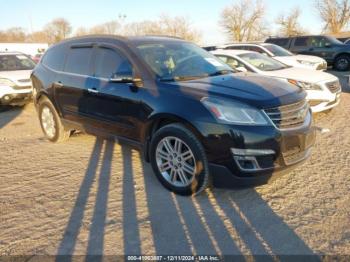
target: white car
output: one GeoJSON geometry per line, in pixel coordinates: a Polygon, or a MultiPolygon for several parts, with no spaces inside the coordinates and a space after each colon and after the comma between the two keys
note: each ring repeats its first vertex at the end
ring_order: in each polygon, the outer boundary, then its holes
{"type": "Polygon", "coordinates": [[[273,58],[285,64],[290,66],[310,69],[326,71],[327,69],[327,62],[322,58],[316,56],[306,55],[297,55],[293,54],[287,50],[277,45],[268,43],[261,43],[257,44],[249,43],[245,44],[232,44],[221,46],[220,49],[235,50],[244,50],[257,52],[273,58]]]}
{"type": "Polygon", "coordinates": [[[28,56],[21,53],[13,52],[0,52],[0,105],[23,105],[29,101],[30,101],[32,94],[32,84],[30,78],[31,71],[35,68],[35,63],[28,56]]]}
{"type": "Polygon", "coordinates": [[[341,86],[338,78],[325,72],[299,68],[289,66],[271,58],[256,52],[241,50],[216,50],[211,52],[230,66],[238,71],[247,72],[247,71],[283,80],[298,86],[307,92],[307,98],[313,112],[315,113],[331,109],[340,103],[341,86]]]}

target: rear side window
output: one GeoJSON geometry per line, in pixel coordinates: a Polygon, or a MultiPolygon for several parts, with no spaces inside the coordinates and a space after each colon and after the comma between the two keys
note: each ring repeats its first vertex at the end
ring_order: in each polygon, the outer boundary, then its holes
{"type": "Polygon", "coordinates": [[[132,75],[132,66],[128,59],[124,55],[118,51],[107,48],[98,48],[97,51],[95,66],[95,77],[101,78],[105,78],[109,79],[114,75],[128,75],[128,76],[132,75]]]}
{"type": "Polygon", "coordinates": [[[294,46],[298,46],[300,47],[309,45],[307,44],[308,40],[308,37],[299,37],[295,39],[295,40],[294,46]]]}
{"type": "Polygon", "coordinates": [[[250,47],[246,47],[245,50],[253,51],[256,52],[261,53],[265,53],[267,52],[263,52],[265,51],[259,47],[255,46],[248,46],[250,47]]]}
{"type": "Polygon", "coordinates": [[[288,46],[289,40],[289,38],[279,38],[273,39],[275,38],[271,38],[269,39],[265,42],[271,43],[284,47],[288,46]]]}
{"type": "Polygon", "coordinates": [[[90,73],[90,64],[93,48],[91,47],[85,47],[81,48],[71,48],[68,53],[64,70],[65,72],[77,74],[82,75],[89,75],[90,73]]]}
{"type": "Polygon", "coordinates": [[[224,49],[228,50],[242,50],[246,49],[242,46],[229,46],[224,49]]]}
{"type": "Polygon", "coordinates": [[[52,69],[57,71],[61,71],[63,67],[65,58],[65,46],[61,45],[60,46],[56,46],[49,49],[41,60],[44,65],[52,69]]]}

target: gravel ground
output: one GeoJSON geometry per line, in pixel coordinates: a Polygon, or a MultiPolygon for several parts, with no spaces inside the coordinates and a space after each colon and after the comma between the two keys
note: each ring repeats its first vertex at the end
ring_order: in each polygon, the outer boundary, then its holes
{"type": "Polygon", "coordinates": [[[140,157],[140,153],[128,147],[83,134],[76,135],[63,144],[51,144],[43,138],[33,105],[29,105],[22,109],[17,108],[3,109],[0,115],[0,255],[71,254],[209,254],[265,254],[269,255],[306,254],[350,255],[350,135],[350,124],[348,120],[350,109],[350,91],[344,79],[341,105],[330,113],[316,116],[316,125],[331,131],[319,135],[311,158],[301,167],[267,185],[256,188],[233,190],[211,189],[196,198],[179,197],[169,193],[158,183],[149,166],[140,157]]]}

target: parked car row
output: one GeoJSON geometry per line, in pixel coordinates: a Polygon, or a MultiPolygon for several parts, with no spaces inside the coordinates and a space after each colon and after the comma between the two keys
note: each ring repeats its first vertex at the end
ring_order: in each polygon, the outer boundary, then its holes
{"type": "MultiPolygon", "coordinates": [[[[316,130],[313,125],[312,113],[332,108],[339,103],[340,86],[338,79],[322,71],[317,63],[324,64],[322,60],[313,60],[316,64],[307,68],[288,65],[274,58],[279,51],[270,51],[264,55],[258,52],[228,48],[208,52],[194,44],[175,38],[150,36],[146,37],[89,36],[70,39],[50,47],[32,72],[33,96],[41,127],[46,138],[53,142],[63,142],[77,130],[114,139],[140,148],[146,161],[150,162],[157,178],[168,189],[178,194],[190,195],[199,193],[211,183],[218,187],[231,187],[239,185],[261,185],[304,162],[309,157],[316,138],[316,130]]],[[[13,53],[14,58],[23,62],[19,54],[13,53]]],[[[27,79],[23,76],[15,79],[27,79]]],[[[261,45],[264,49],[270,46],[261,45]]]]}
{"type": "Polygon", "coordinates": [[[282,80],[289,83],[297,86],[305,90],[307,94],[307,99],[314,113],[330,110],[340,103],[341,86],[338,78],[330,74],[325,72],[298,67],[289,66],[279,61],[256,52],[241,50],[217,50],[211,52],[237,71],[250,72],[282,80]]]}
{"type": "Polygon", "coordinates": [[[269,38],[264,42],[275,44],[287,49],[293,53],[299,54],[312,55],[320,57],[325,59],[329,65],[333,66],[337,70],[342,71],[346,71],[350,69],[350,46],[344,43],[333,37],[329,36],[315,35],[317,36],[304,36],[276,38],[269,38]]]}

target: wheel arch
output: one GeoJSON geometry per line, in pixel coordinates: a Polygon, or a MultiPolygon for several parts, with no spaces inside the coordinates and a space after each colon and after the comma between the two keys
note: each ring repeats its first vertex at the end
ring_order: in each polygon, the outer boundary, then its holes
{"type": "Polygon", "coordinates": [[[150,144],[153,136],[156,132],[156,131],[165,126],[171,124],[178,123],[183,125],[187,128],[200,140],[202,136],[198,129],[192,124],[189,120],[175,114],[167,113],[160,113],[162,114],[158,114],[151,117],[146,125],[146,126],[143,139],[144,143],[144,157],[147,162],[149,162],[149,156],[150,144]]]}

